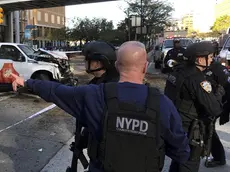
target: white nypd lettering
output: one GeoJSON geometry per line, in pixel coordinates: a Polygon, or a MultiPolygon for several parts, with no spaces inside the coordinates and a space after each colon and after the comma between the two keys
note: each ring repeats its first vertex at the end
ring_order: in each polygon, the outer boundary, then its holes
{"type": "Polygon", "coordinates": [[[131,119],[123,117],[117,117],[116,122],[116,129],[120,131],[133,133],[145,135],[148,133],[146,133],[148,130],[148,122],[147,122],[143,120],[131,119]]]}

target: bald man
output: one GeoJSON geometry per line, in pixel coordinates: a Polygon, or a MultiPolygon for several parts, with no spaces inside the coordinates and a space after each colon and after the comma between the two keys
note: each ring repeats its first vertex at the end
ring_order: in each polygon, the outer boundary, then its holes
{"type": "Polygon", "coordinates": [[[151,88],[143,84],[143,80],[147,69],[147,54],[143,43],[130,41],[123,44],[118,50],[117,55],[116,67],[120,75],[120,79],[118,83],[112,83],[96,85],[91,85],[75,87],[67,86],[55,82],[35,80],[30,79],[25,82],[23,78],[12,75],[15,80],[13,83],[13,88],[16,92],[18,86],[22,86],[27,87],[42,98],[48,102],[52,102],[65,111],[76,118],[89,129],[90,134],[88,150],[88,153],[91,160],[89,168],[89,172],[125,172],[129,171],[136,172],[146,171],[157,172],[161,171],[163,167],[165,154],[174,160],[180,163],[184,163],[188,160],[190,150],[188,144],[187,134],[183,131],[180,117],[172,102],[155,88],[151,88]]]}

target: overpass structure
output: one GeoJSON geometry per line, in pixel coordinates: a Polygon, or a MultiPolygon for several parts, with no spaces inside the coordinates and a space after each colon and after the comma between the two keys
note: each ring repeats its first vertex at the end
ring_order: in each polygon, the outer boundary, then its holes
{"type": "Polygon", "coordinates": [[[6,12],[11,11],[25,10],[30,9],[45,8],[63,6],[74,5],[81,4],[92,3],[103,2],[116,1],[114,0],[0,0],[0,5],[6,12]]]}
{"type": "Polygon", "coordinates": [[[5,41],[10,42],[14,42],[13,34],[14,30],[13,24],[14,26],[15,24],[15,42],[19,43],[20,41],[20,35],[19,10],[25,10],[43,8],[59,7],[62,6],[74,5],[90,3],[106,2],[113,1],[117,1],[115,0],[0,0],[0,5],[3,9],[5,14],[4,19],[4,29],[6,33],[4,34],[5,40],[5,41]],[[15,15],[15,21],[14,19],[13,15],[14,17],[15,15]]]}

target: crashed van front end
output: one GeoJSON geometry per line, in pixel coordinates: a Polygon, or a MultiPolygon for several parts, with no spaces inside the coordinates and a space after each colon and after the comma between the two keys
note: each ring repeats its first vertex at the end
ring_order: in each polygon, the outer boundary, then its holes
{"type": "Polygon", "coordinates": [[[39,50],[35,52],[35,58],[37,61],[41,61],[51,63],[57,64],[61,75],[61,79],[60,77],[59,81],[60,82],[67,85],[76,86],[78,83],[78,78],[75,77],[73,73],[73,68],[71,68],[69,59],[65,53],[63,52],[58,52],[48,51],[43,49],[39,49],[39,50]]]}

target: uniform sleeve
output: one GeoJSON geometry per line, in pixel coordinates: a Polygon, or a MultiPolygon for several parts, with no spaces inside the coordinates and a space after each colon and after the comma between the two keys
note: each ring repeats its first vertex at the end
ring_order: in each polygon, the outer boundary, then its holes
{"type": "Polygon", "coordinates": [[[66,112],[77,118],[80,118],[80,115],[83,108],[84,102],[84,96],[87,88],[86,86],[74,87],[63,85],[59,83],[55,82],[47,81],[36,80],[28,79],[26,83],[28,88],[30,89],[36,94],[45,100],[45,101],[54,103],[55,104],[66,112]]]}
{"type": "Polygon", "coordinates": [[[172,58],[171,55],[172,51],[170,50],[169,50],[166,55],[165,60],[164,58],[164,62],[166,65],[168,61],[172,58]]]}
{"type": "Polygon", "coordinates": [[[183,163],[187,161],[189,157],[190,153],[189,142],[187,135],[184,131],[182,127],[182,122],[180,116],[172,102],[166,96],[162,96],[161,98],[160,107],[161,112],[162,132],[162,136],[166,144],[166,155],[168,156],[179,163],[183,163]]]}
{"type": "Polygon", "coordinates": [[[228,69],[219,63],[215,63],[212,67],[211,70],[213,73],[217,81],[221,86],[225,87],[229,82],[228,83],[230,76],[230,72],[229,74],[228,69]]]}
{"type": "Polygon", "coordinates": [[[195,98],[195,102],[197,102],[198,106],[200,106],[201,112],[204,112],[211,116],[219,116],[222,112],[222,107],[221,102],[218,101],[218,100],[212,91],[212,87],[210,82],[206,81],[205,79],[200,77],[199,79],[198,77],[193,79],[192,78],[191,85],[192,86],[191,88],[193,95],[195,98]]]}

